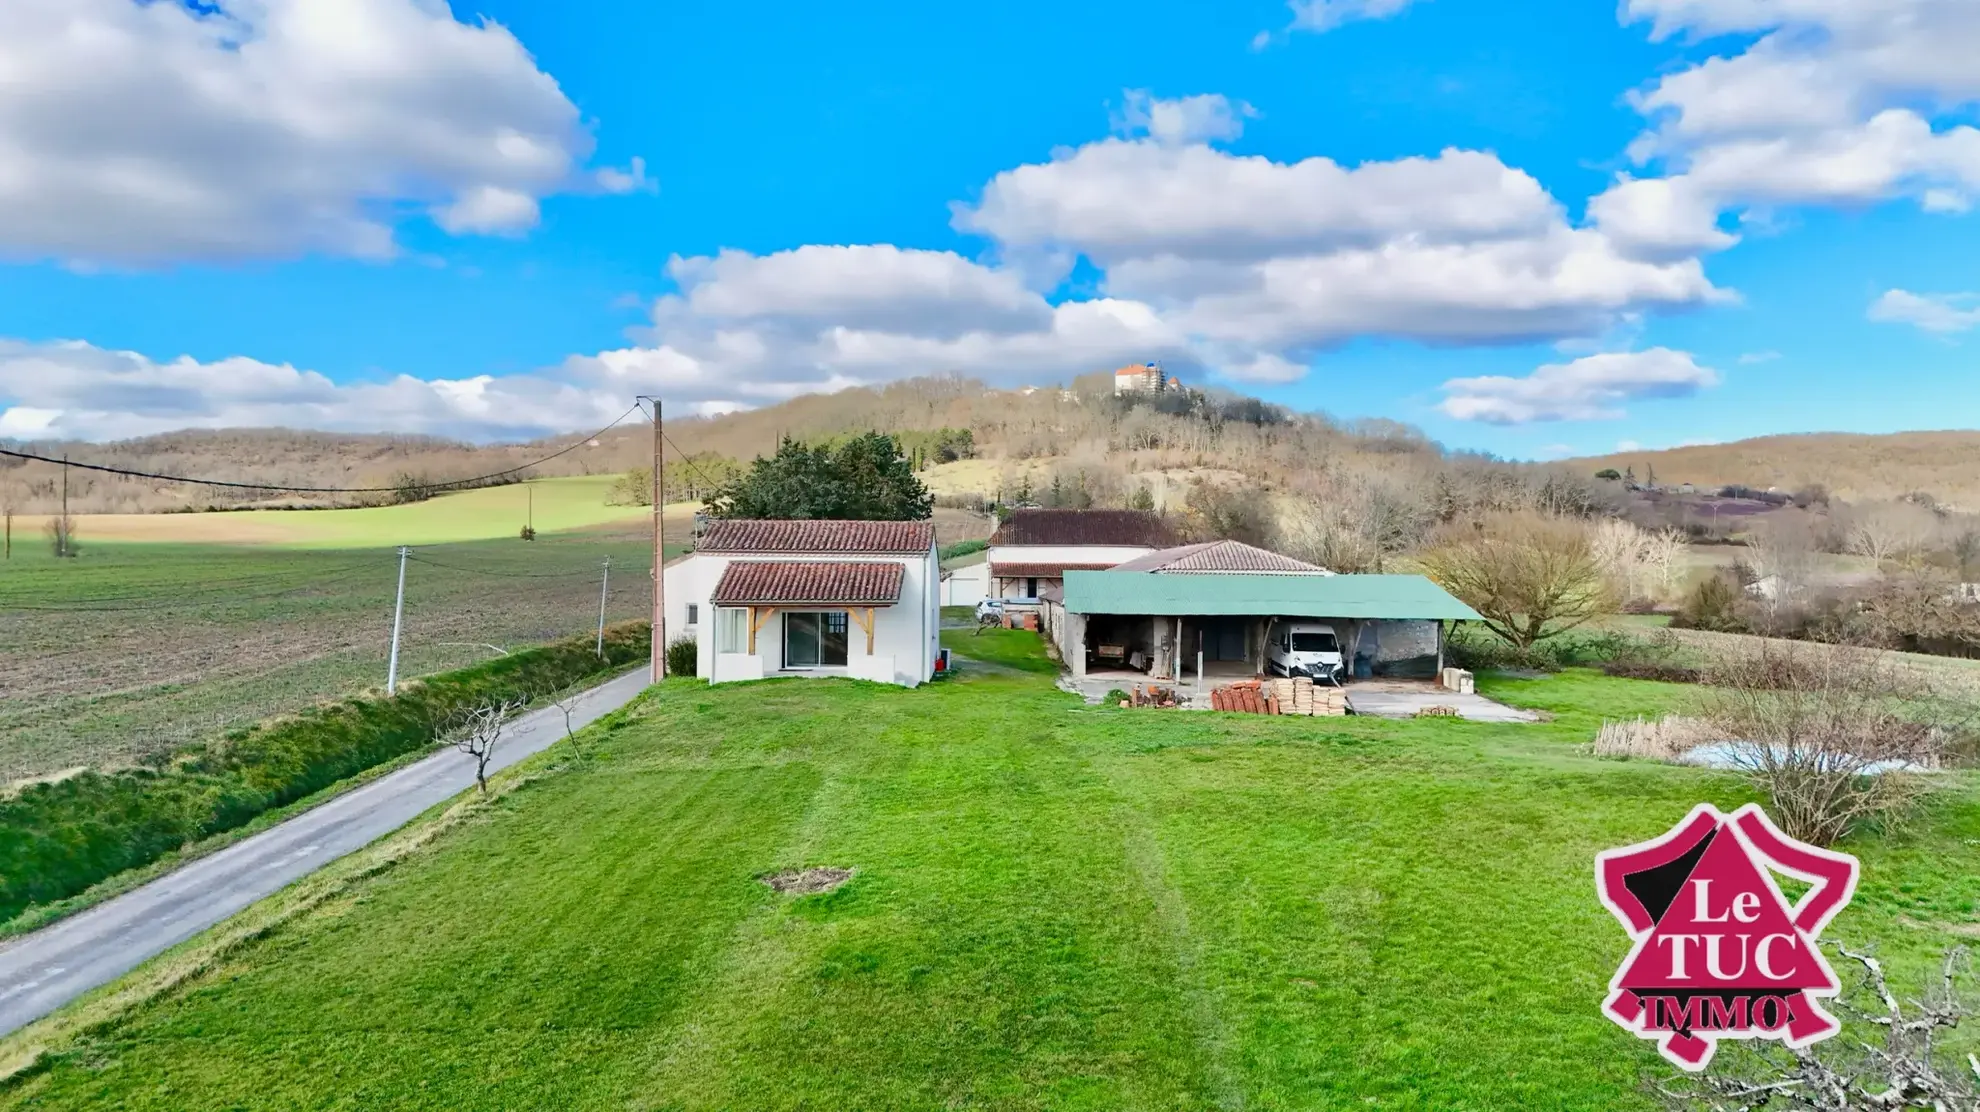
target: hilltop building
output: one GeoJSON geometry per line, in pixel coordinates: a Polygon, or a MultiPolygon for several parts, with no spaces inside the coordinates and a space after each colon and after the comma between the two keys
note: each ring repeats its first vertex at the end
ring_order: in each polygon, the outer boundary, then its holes
{"type": "Polygon", "coordinates": [[[1134,393],[1159,393],[1182,390],[1182,384],[1179,378],[1166,376],[1158,363],[1150,362],[1120,368],[1114,372],[1114,392],[1118,395],[1134,393]]]}

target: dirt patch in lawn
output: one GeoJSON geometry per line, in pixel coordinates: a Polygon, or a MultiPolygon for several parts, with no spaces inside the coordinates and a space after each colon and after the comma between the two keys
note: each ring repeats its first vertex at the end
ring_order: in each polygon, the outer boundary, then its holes
{"type": "Polygon", "coordinates": [[[853,874],[853,869],[836,867],[814,867],[798,870],[789,870],[760,878],[763,883],[779,893],[793,895],[807,895],[831,891],[845,884],[853,874]]]}

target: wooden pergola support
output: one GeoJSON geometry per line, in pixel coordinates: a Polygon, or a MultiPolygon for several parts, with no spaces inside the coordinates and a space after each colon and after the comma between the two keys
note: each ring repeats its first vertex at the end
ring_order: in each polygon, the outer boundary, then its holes
{"type": "Polygon", "coordinates": [[[748,643],[747,647],[748,655],[757,655],[757,635],[759,631],[777,611],[777,607],[762,607],[750,606],[749,612],[748,643]]]}
{"type": "Polygon", "coordinates": [[[849,608],[848,613],[852,620],[859,625],[865,634],[866,640],[866,655],[871,656],[874,651],[875,626],[874,607],[869,606],[862,608],[849,608]]]}

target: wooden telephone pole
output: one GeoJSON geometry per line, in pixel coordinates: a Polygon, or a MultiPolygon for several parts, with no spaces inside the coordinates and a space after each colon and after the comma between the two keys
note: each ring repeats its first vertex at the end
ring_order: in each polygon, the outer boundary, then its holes
{"type": "Polygon", "coordinates": [[[664,502],[663,469],[663,432],[661,399],[656,396],[640,396],[638,400],[651,402],[653,431],[651,462],[652,529],[653,533],[651,643],[650,679],[654,684],[662,681],[666,674],[665,649],[664,570],[664,535],[663,524],[664,502]]]}

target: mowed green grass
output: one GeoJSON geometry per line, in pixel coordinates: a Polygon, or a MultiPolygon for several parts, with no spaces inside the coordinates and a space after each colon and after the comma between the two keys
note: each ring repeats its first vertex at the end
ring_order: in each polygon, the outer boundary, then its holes
{"type": "MultiPolygon", "coordinates": [[[[210,971],[84,1038],[0,1095],[5,1107],[162,1109],[1568,1109],[1651,1108],[1641,1084],[1667,1067],[1596,1011],[1627,940],[1592,892],[1593,854],[1660,833],[1703,798],[1730,808],[1749,797],[1734,779],[1708,772],[1580,755],[1600,717],[1657,712],[1689,697],[1684,689],[1584,674],[1486,684],[1489,693],[1554,712],[1543,725],[1291,718],[1088,708],[1039,677],[999,671],[907,691],[838,681],[783,681],[712,688],[676,679],[588,735],[582,758],[560,748],[531,762],[536,777],[402,862],[216,963],[210,971]],[[807,864],[856,869],[840,891],[792,899],[769,891],[758,877],[807,864]]],[[[1828,934],[1877,946],[1910,984],[1980,906],[1980,799],[1967,778],[1953,782],[1909,838],[1851,844],[1866,864],[1860,896],[1828,934]]]]}

